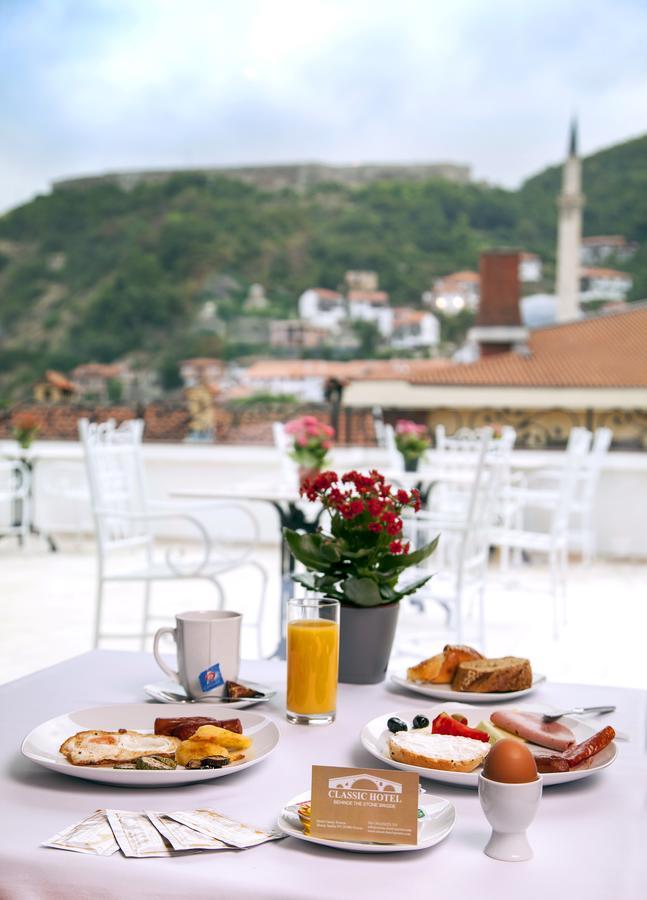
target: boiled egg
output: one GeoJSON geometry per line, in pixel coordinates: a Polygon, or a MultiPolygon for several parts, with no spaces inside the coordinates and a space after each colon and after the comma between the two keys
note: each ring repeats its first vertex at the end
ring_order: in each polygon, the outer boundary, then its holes
{"type": "Polygon", "coordinates": [[[492,781],[515,784],[535,781],[538,777],[536,762],[532,754],[526,746],[512,739],[502,739],[492,746],[484,762],[483,769],[483,776],[492,781]]]}

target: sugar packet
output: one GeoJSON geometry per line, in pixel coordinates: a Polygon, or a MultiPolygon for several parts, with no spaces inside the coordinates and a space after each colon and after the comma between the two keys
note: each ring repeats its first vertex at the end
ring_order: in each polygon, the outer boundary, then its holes
{"type": "Polygon", "coordinates": [[[175,855],[170,842],[155,827],[147,815],[139,812],[107,809],[106,815],[119,846],[126,857],[142,858],[159,857],[166,857],[175,855]]]}
{"type": "Polygon", "coordinates": [[[181,811],[169,813],[169,817],[203,834],[221,841],[230,846],[240,849],[256,846],[270,840],[281,839],[284,835],[277,832],[268,832],[245,825],[220,814],[213,810],[204,808],[186,812],[181,811]]]}
{"type": "Polygon", "coordinates": [[[119,848],[108,820],[105,810],[99,809],[78,823],[64,829],[42,844],[41,846],[100,856],[109,856],[116,852],[119,848]]]}
{"type": "Polygon", "coordinates": [[[166,838],[174,850],[178,851],[193,850],[227,850],[232,849],[221,841],[203,834],[163,813],[146,811],[146,814],[152,823],[162,836],[166,838]]]}

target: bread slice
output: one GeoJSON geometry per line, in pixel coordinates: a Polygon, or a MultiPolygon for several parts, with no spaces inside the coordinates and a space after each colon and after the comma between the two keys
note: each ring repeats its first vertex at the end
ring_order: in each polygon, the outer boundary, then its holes
{"type": "Polygon", "coordinates": [[[421,662],[416,666],[407,669],[407,680],[425,683],[446,684],[451,683],[459,663],[467,660],[482,659],[482,654],[470,647],[462,645],[446,645],[441,653],[421,662]]]}
{"type": "Polygon", "coordinates": [[[522,690],[532,687],[532,671],[530,663],[527,659],[508,656],[494,659],[485,659],[466,661],[458,665],[452,684],[454,690],[482,693],[495,692],[509,692],[522,690]]]}
{"type": "Polygon", "coordinates": [[[471,772],[482,763],[490,749],[489,743],[465,737],[430,733],[426,731],[417,730],[397,733],[389,739],[389,751],[392,759],[409,765],[458,772],[471,772]]]}

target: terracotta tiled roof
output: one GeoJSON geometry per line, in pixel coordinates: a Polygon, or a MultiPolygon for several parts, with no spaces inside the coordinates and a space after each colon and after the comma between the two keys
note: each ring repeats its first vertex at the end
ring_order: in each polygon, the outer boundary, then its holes
{"type": "Polygon", "coordinates": [[[47,370],[45,374],[45,380],[51,385],[63,391],[75,392],[77,389],[76,385],[63,374],[55,370],[47,370]]]}
{"type": "Polygon", "coordinates": [[[208,367],[213,366],[217,366],[222,367],[223,364],[221,360],[217,358],[201,358],[192,358],[183,360],[180,362],[180,366],[208,367]]]}
{"type": "Polygon", "coordinates": [[[631,305],[623,310],[576,322],[548,327],[531,331],[529,338],[529,356],[508,352],[491,356],[470,364],[455,364],[441,369],[431,365],[427,370],[417,372],[406,380],[416,384],[556,387],[647,388],[647,304],[631,305]]]}
{"type": "Polygon", "coordinates": [[[312,377],[335,377],[345,380],[360,380],[407,379],[420,372],[426,372],[430,368],[452,365],[447,359],[428,360],[396,359],[386,360],[358,360],[346,362],[338,362],[322,360],[259,360],[247,369],[245,377],[249,380],[264,380],[274,378],[283,378],[298,379],[312,377]]]}
{"type": "Polygon", "coordinates": [[[477,272],[466,270],[448,274],[441,279],[443,281],[469,282],[478,283],[480,280],[480,276],[477,272]]]}
{"type": "Polygon", "coordinates": [[[610,235],[608,236],[591,236],[582,238],[582,244],[587,246],[606,245],[616,245],[623,246],[626,242],[625,236],[619,235],[610,235]]]}
{"type": "Polygon", "coordinates": [[[406,324],[414,324],[422,321],[431,314],[427,311],[406,307],[393,307],[394,327],[406,324]]]}
{"type": "Polygon", "coordinates": [[[383,291],[374,291],[352,290],[348,292],[348,300],[351,302],[365,302],[380,305],[389,303],[389,295],[383,291]]]}
{"type": "Polygon", "coordinates": [[[628,273],[610,268],[590,267],[581,269],[581,277],[600,278],[608,278],[627,279],[632,277],[628,273]]]}
{"type": "Polygon", "coordinates": [[[342,298],[341,294],[337,291],[325,288],[316,287],[312,289],[316,294],[325,299],[341,300],[342,298]]]}
{"type": "Polygon", "coordinates": [[[112,364],[88,363],[77,366],[71,373],[74,378],[97,377],[108,379],[118,377],[123,374],[124,368],[121,364],[114,363],[112,364]]]}

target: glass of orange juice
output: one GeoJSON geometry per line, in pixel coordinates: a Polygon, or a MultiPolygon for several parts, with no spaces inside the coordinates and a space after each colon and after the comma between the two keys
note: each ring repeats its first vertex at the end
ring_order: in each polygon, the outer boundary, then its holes
{"type": "Polygon", "coordinates": [[[338,600],[306,597],[288,601],[287,648],[287,718],[290,723],[312,725],[332,723],[335,717],[338,676],[339,638],[339,604],[338,600]]]}

